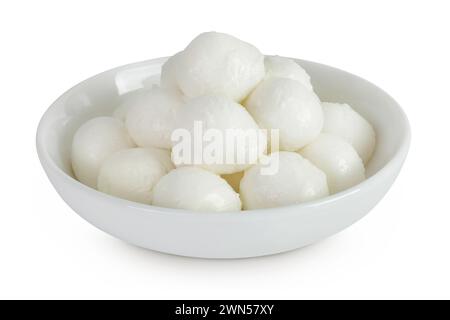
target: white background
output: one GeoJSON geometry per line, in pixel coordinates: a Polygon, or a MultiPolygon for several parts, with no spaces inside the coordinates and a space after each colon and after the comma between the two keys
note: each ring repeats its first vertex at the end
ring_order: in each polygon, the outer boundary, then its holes
{"type": "Polygon", "coordinates": [[[343,298],[450,298],[450,187],[449,183],[450,51],[450,11],[445,1],[178,1],[2,1],[0,5],[0,127],[1,151],[0,264],[0,298],[343,298]],[[413,136],[410,153],[398,179],[386,197],[366,218],[339,234],[309,247],[285,254],[262,258],[232,261],[212,261],[175,257],[134,248],[99,231],[77,216],[56,194],[40,166],[35,149],[35,131],[40,117],[49,105],[64,91],[87,77],[119,65],[172,54],[182,48],[198,33],[211,30],[230,33],[254,44],[264,53],[302,58],[332,65],[362,76],[385,89],[403,106],[411,122],[413,136]]]}

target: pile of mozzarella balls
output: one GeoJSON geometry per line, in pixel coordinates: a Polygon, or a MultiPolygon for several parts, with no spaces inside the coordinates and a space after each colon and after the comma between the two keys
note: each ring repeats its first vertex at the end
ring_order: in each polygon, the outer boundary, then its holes
{"type": "MultiPolygon", "coordinates": [[[[71,158],[73,171],[79,181],[102,192],[128,200],[163,207],[212,212],[239,211],[290,205],[313,200],[344,190],[365,180],[365,165],[372,155],[375,145],[375,133],[371,125],[347,104],[322,102],[315,93],[308,74],[299,64],[287,58],[262,55],[257,48],[232,36],[215,32],[208,32],[199,35],[182,51],[169,58],[162,67],[160,85],[143,91],[119,105],[112,115],[93,118],[82,125],[74,135],[71,158]],[[272,175],[262,174],[262,161],[254,163],[174,165],[171,156],[172,147],[171,134],[176,127],[192,130],[193,121],[201,121],[205,128],[224,130],[231,128],[279,129],[279,148],[275,150],[265,146],[257,150],[258,156],[265,157],[265,165],[278,160],[278,170],[272,175]]],[[[244,143],[239,152],[248,152],[253,147],[244,143]]]]}

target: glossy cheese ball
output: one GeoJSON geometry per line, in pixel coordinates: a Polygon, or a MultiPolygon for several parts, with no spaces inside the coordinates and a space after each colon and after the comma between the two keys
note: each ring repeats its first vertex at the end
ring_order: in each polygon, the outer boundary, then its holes
{"type": "Polygon", "coordinates": [[[232,36],[215,32],[207,32],[199,35],[191,42],[181,54],[176,69],[176,76],[177,82],[181,90],[189,98],[210,94],[216,94],[226,96],[233,100],[238,102],[243,100],[265,76],[264,57],[257,48],[232,36]]]}
{"type": "Polygon", "coordinates": [[[323,118],[322,108],[319,99],[314,92],[308,89],[297,81],[284,78],[270,78],[263,81],[252,93],[245,102],[245,106],[261,128],[270,129],[279,129],[279,144],[280,150],[291,151],[295,151],[314,140],[322,130],[323,118]]]}
{"type": "Polygon", "coordinates": [[[99,191],[128,200],[147,204],[151,203],[152,190],[155,184],[168,172],[167,163],[163,163],[162,154],[152,149],[140,148],[133,148],[118,151],[107,157],[101,166],[99,173],[97,186],[99,191]]]}
{"type": "Polygon", "coordinates": [[[178,112],[183,103],[182,99],[177,93],[172,90],[154,87],[137,98],[130,107],[126,116],[126,126],[130,135],[139,147],[155,147],[169,149],[171,146],[171,134],[173,130],[178,112]]]}
{"type": "Polygon", "coordinates": [[[176,127],[187,131],[190,137],[189,144],[192,153],[190,158],[185,161],[176,160],[180,152],[179,146],[186,147],[184,139],[174,144],[172,150],[172,161],[177,165],[193,165],[198,166],[218,174],[229,174],[241,171],[256,163],[257,159],[265,152],[267,144],[266,136],[261,134],[259,127],[244,107],[230,99],[222,96],[205,96],[191,99],[180,111],[176,127]],[[208,151],[212,146],[217,146],[222,156],[211,160],[218,160],[212,162],[207,159],[208,151]],[[195,157],[196,149],[200,146],[200,157],[195,157]],[[217,133],[221,136],[213,138],[213,133],[217,133]],[[200,139],[201,143],[197,143],[200,139]]]}
{"type": "Polygon", "coordinates": [[[348,104],[332,103],[322,102],[324,117],[324,121],[323,132],[328,133],[342,137],[344,139],[352,145],[358,153],[362,160],[366,163],[370,160],[376,145],[376,135],[374,130],[370,123],[348,105],[348,104]]]}
{"type": "Polygon", "coordinates": [[[310,90],[314,90],[311,84],[310,77],[302,67],[297,63],[291,59],[278,56],[266,56],[265,60],[266,78],[271,78],[275,77],[282,78],[286,78],[298,81],[310,90]]]}
{"type": "Polygon", "coordinates": [[[134,143],[129,136],[122,122],[112,117],[98,117],[90,120],[83,124],[76,132],[74,136],[71,151],[72,168],[77,179],[81,182],[91,187],[96,188],[97,184],[97,179],[100,166],[106,157],[119,150],[133,147],[134,143]]]}
{"type": "Polygon", "coordinates": [[[246,170],[240,184],[240,194],[244,209],[250,210],[254,209],[269,208],[296,204],[325,197],[329,194],[327,184],[327,179],[324,173],[310,162],[295,152],[276,152],[269,155],[268,163],[256,165],[246,170]],[[273,167],[274,171],[264,172],[262,168],[268,165],[273,167]]]}
{"type": "Polygon", "coordinates": [[[196,211],[217,212],[238,211],[242,208],[239,196],[228,184],[224,179],[206,170],[194,167],[182,167],[174,170],[165,175],[156,185],[153,190],[153,205],[163,207],[183,209],[196,211]]]}
{"type": "Polygon", "coordinates": [[[254,163],[266,151],[266,135],[260,135],[259,128],[252,117],[243,106],[226,97],[220,96],[203,96],[192,99],[181,108],[176,128],[185,130],[189,135],[189,140],[181,139],[173,143],[172,154],[172,160],[177,166],[188,165],[198,166],[218,174],[229,174],[242,171],[254,163]],[[213,158],[214,162],[207,159],[209,149],[216,146],[220,149],[221,157],[213,158]],[[187,147],[191,150],[191,156],[186,159],[179,154],[187,154],[181,151],[187,147]],[[201,151],[199,157],[195,157],[196,149],[201,151]],[[214,137],[212,133],[218,133],[221,137],[214,137]],[[255,139],[249,139],[252,135],[255,139]],[[249,133],[244,135],[238,133],[249,133]]]}
{"type": "Polygon", "coordinates": [[[361,182],[365,179],[365,170],[363,162],[353,147],[342,138],[328,134],[321,134],[317,139],[300,151],[301,155],[310,161],[324,172],[327,176],[328,185],[331,193],[339,192],[351,187],[361,182]]]}

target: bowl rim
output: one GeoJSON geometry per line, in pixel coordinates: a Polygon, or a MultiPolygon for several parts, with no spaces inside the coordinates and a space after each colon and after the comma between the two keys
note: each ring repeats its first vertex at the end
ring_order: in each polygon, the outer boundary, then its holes
{"type": "Polygon", "coordinates": [[[395,103],[395,107],[400,114],[404,129],[400,146],[386,163],[375,173],[358,184],[349,188],[326,197],[298,204],[293,204],[285,206],[228,212],[197,211],[182,209],[161,207],[135,202],[110,195],[99,191],[80,182],[65,172],[54,162],[47,149],[44,139],[44,132],[45,124],[48,122],[52,112],[63,98],[78,87],[105,74],[123,69],[145,65],[151,63],[162,63],[170,57],[160,57],[137,62],[131,63],[112,68],[92,76],[80,82],[67,90],[56,99],[46,110],[40,119],[36,133],[36,148],[41,165],[46,169],[52,170],[52,172],[63,178],[66,182],[71,184],[81,192],[91,193],[92,196],[99,197],[101,201],[113,201],[114,205],[136,209],[140,212],[147,214],[194,215],[208,215],[221,217],[238,215],[242,217],[247,216],[272,214],[276,210],[278,215],[283,212],[289,214],[293,212],[296,214],[301,214],[306,212],[301,210],[335,202],[340,200],[369,187],[391,173],[390,169],[396,166],[399,162],[403,162],[408,152],[411,139],[411,130],[407,115],[396,100],[381,88],[365,79],[344,70],[324,64],[302,59],[290,58],[294,61],[317,65],[345,73],[371,85],[389,98],[395,103]]]}

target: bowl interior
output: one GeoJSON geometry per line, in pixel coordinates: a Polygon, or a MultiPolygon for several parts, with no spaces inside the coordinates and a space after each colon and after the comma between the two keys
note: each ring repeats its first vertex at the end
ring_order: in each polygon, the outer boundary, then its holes
{"type": "MultiPolygon", "coordinates": [[[[167,58],[161,58],[120,67],[100,74],[79,84],[65,93],[50,107],[42,118],[38,132],[38,144],[54,164],[67,174],[73,177],[70,161],[70,149],[73,136],[78,127],[87,120],[93,117],[104,115],[111,115],[115,108],[132,95],[139,91],[159,83],[159,76],[162,64],[167,58]]],[[[388,95],[380,89],[365,80],[344,71],[309,61],[296,60],[309,73],[315,90],[322,101],[348,103],[372,124],[377,134],[377,145],[373,156],[366,168],[368,177],[373,175],[390,161],[404,142],[408,133],[406,118],[396,102],[388,95]]]]}

